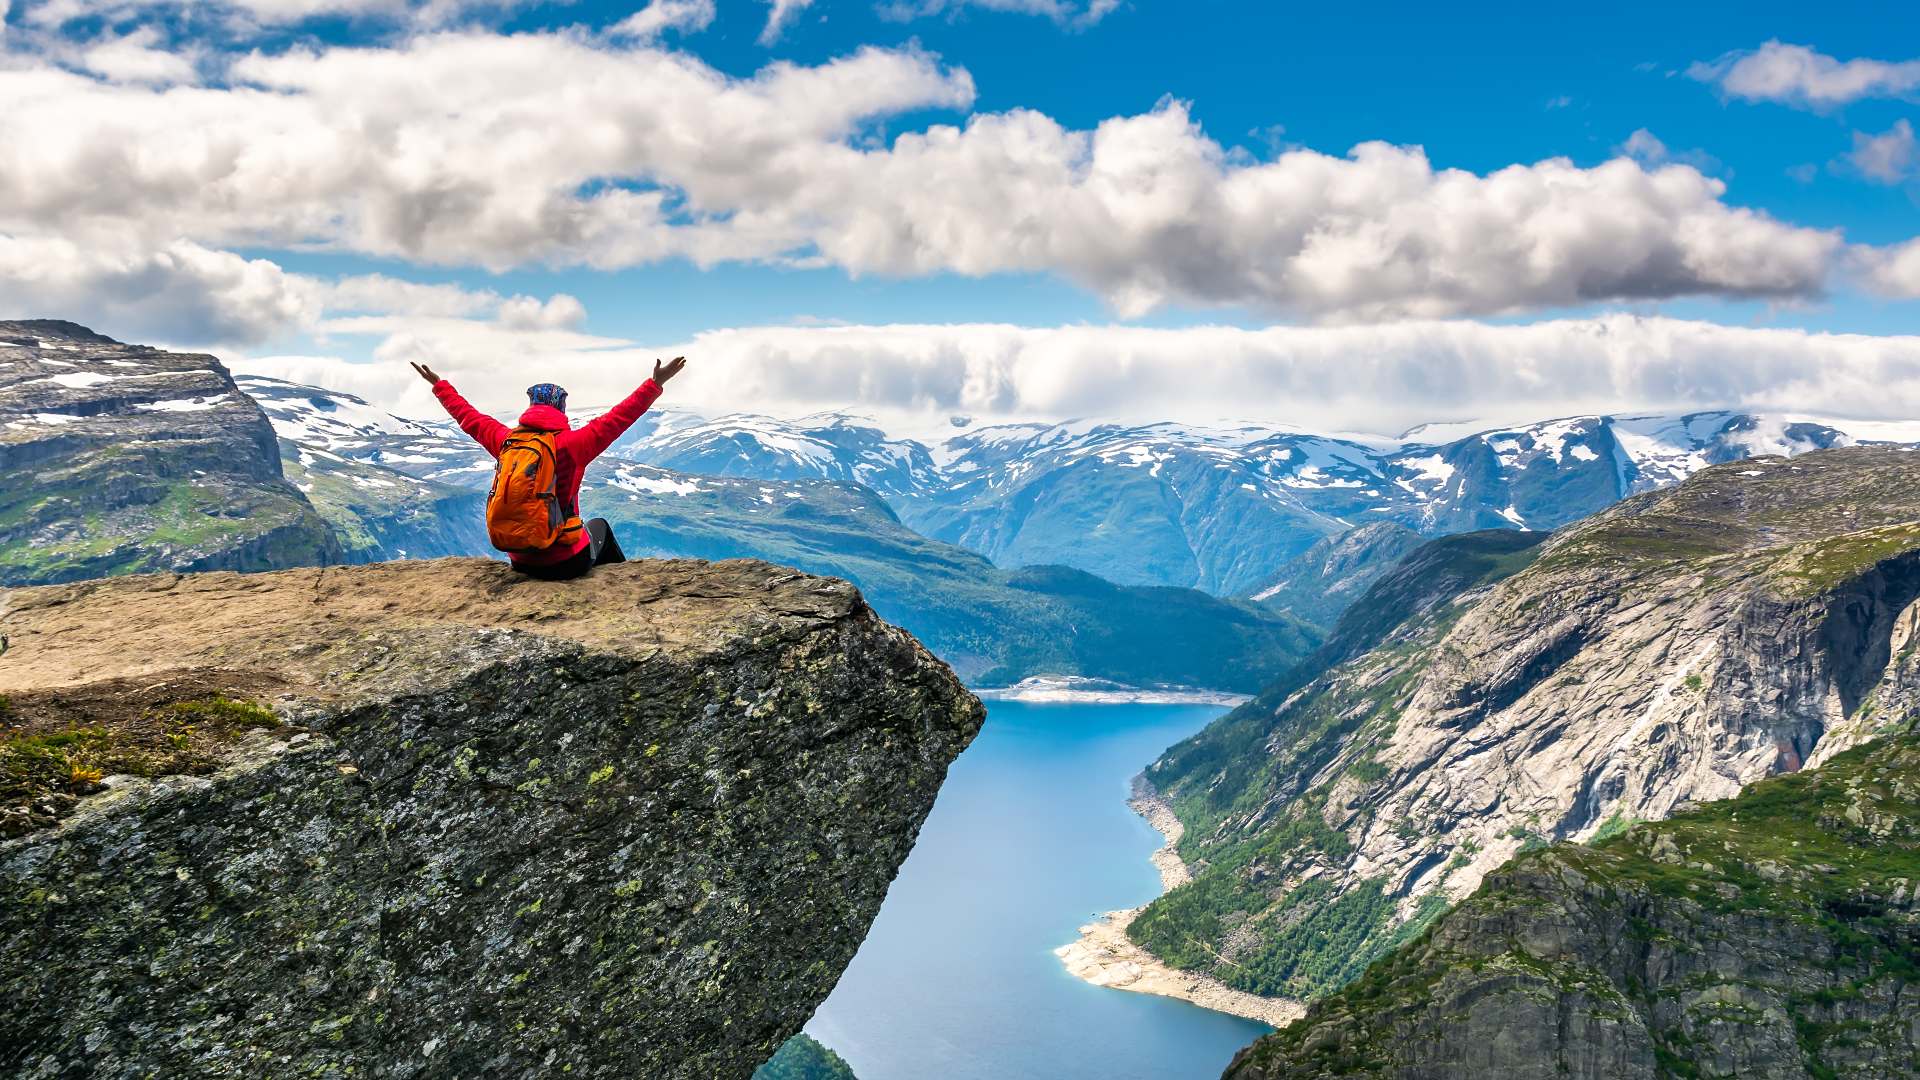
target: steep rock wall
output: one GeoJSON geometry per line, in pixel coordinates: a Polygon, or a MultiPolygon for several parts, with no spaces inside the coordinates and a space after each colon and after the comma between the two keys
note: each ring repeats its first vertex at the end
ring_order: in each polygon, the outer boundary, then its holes
{"type": "Polygon", "coordinates": [[[330,529],[282,474],[276,439],[265,415],[212,356],[177,354],[115,342],[69,322],[0,320],[0,584],[30,585],[150,570],[266,570],[339,562],[344,553],[330,529]]]}
{"type": "Polygon", "coordinates": [[[1353,985],[1315,1005],[1303,1020],[1241,1053],[1226,1074],[1232,1080],[1292,1080],[1336,1075],[1379,1080],[1524,1080],[1546,1076],[1604,1080],[1653,1080],[1658,1077],[1909,1078],[1920,1076],[1920,739],[1908,732],[1835,756],[1819,769],[1762,782],[1739,797],[1631,830],[1596,847],[1567,844],[1524,855],[1490,877],[1475,895],[1353,985]]]}
{"type": "Polygon", "coordinates": [[[1166,755],[1148,771],[1188,826],[1180,853],[1196,869],[1194,882],[1152,904],[1130,928],[1135,940],[1172,961],[1257,992],[1307,998],[1337,988],[1519,852],[1558,840],[1584,840],[1737,793],[1749,782],[1816,763],[1912,715],[1920,687],[1910,654],[1920,580],[1920,460],[1903,448],[1854,448],[1716,466],[1669,490],[1640,496],[1556,535],[1501,581],[1430,605],[1408,604],[1390,574],[1331,639],[1344,642],[1361,619],[1382,617],[1391,627],[1362,652],[1307,681],[1293,680],[1166,755]]]}

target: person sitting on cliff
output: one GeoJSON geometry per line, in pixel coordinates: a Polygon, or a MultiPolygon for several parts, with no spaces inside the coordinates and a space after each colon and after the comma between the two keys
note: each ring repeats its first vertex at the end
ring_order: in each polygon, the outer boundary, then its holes
{"type": "Polygon", "coordinates": [[[540,383],[528,389],[529,406],[512,429],[475,409],[447,382],[425,365],[413,362],[414,371],[431,384],[436,398],[461,429],[496,458],[496,471],[486,509],[489,538],[496,548],[508,552],[514,570],[545,580],[565,580],[580,577],[597,565],[626,561],[606,519],[580,520],[577,500],[585,468],[646,412],[662,392],[664,385],[685,367],[684,356],[665,362],[655,361],[653,376],[608,412],[575,430],[566,415],[567,391],[553,383],[540,383]]]}

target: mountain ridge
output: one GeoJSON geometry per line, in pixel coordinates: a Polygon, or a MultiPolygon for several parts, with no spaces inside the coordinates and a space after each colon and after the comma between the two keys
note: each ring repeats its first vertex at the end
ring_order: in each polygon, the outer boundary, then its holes
{"type": "Polygon", "coordinates": [[[141,570],[268,569],[341,561],[346,554],[315,510],[283,474],[273,430],[261,409],[239,389],[216,358],[202,354],[179,354],[119,343],[75,324],[51,320],[0,321],[0,567],[0,584],[38,584],[141,570]]]}
{"type": "MultiPolygon", "coordinates": [[[[1181,856],[1196,868],[1194,882],[1154,902],[1131,927],[1136,941],[1167,960],[1261,992],[1310,997],[1338,987],[1526,846],[1591,837],[1624,820],[1661,818],[1692,804],[1731,796],[1751,780],[1817,763],[1871,735],[1879,722],[1913,707],[1907,662],[1920,590],[1920,461],[1904,448],[1856,448],[1716,466],[1675,487],[1636,496],[1533,547],[1525,565],[1426,609],[1401,604],[1369,648],[1306,680],[1285,681],[1157,761],[1147,774],[1186,824],[1181,856]]],[[[1348,618],[1371,615],[1365,601],[1348,618]]]]}
{"type": "MultiPolygon", "coordinates": [[[[610,451],[619,459],[681,472],[771,481],[814,479],[859,483],[880,493],[906,524],[923,534],[979,552],[1002,566],[1060,563],[1124,584],[1177,585],[1243,597],[1269,588],[1288,562],[1323,540],[1385,520],[1426,536],[1503,527],[1551,530],[1640,491],[1668,485],[1709,465],[1765,453],[1796,453],[1888,437],[1887,424],[1867,424],[1857,439],[1844,421],[1726,409],[1677,414],[1589,414],[1457,434],[1458,425],[1394,439],[1325,434],[1279,425],[1204,425],[1093,420],[972,426],[934,443],[891,435],[877,421],[845,412],[786,419],[747,413],[713,416],[662,406],[610,451]]],[[[349,454],[430,479],[456,481],[453,469],[421,470],[405,459],[423,454],[461,455],[456,433],[438,420],[414,422],[448,443],[417,442],[411,455],[396,436],[389,460],[349,454]]],[[[484,468],[468,455],[464,468],[484,468]]]]}
{"type": "Polygon", "coordinates": [[[1527,1080],[1545,1074],[1603,1080],[1715,1075],[1891,1078],[1920,1076],[1920,875],[1920,740],[1908,726],[1806,772],[1761,781],[1730,800],[1706,804],[1660,823],[1636,825],[1592,847],[1563,843],[1518,855],[1452,911],[1345,989],[1315,1003],[1303,1019],[1241,1052],[1225,1072],[1226,1080],[1275,1080],[1340,1076],[1434,1080],[1527,1080]]]}

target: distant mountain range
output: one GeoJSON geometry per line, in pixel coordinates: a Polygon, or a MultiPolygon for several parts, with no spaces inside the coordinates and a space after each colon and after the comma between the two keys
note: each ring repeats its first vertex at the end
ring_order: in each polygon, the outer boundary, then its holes
{"type": "MultiPolygon", "coordinates": [[[[1846,422],[1727,411],[1665,416],[1583,416],[1486,431],[1431,425],[1385,441],[1251,425],[1225,427],[1094,422],[993,426],[965,429],[936,446],[889,435],[873,422],[839,412],[785,420],[750,414],[707,417],[667,407],[650,414],[611,451],[621,459],[680,472],[768,481],[825,480],[858,484],[879,493],[908,528],[976,552],[1003,566],[1062,564],[1123,584],[1185,586],[1224,596],[1276,596],[1302,568],[1289,565],[1323,541],[1386,522],[1423,538],[1496,527],[1547,531],[1597,512],[1626,496],[1670,485],[1707,466],[1761,454],[1791,454],[1882,438],[1883,424],[1852,431],[1846,422]]],[[[245,378],[287,438],[443,482],[469,481],[488,466],[445,422],[401,421],[349,396],[245,378]]],[[[1337,609],[1301,614],[1330,620],[1337,609]]],[[[1895,435],[1920,439],[1920,427],[1895,435]]]]}
{"type": "Polygon", "coordinates": [[[861,485],[891,499],[942,489],[946,482],[929,449],[914,441],[893,439],[861,419],[842,414],[821,414],[788,422],[746,413],[707,419],[664,409],[653,424],[630,433],[614,450],[629,460],[686,473],[765,480],[824,480],[861,485]]]}
{"type": "Polygon", "coordinates": [[[1286,565],[1322,539],[1388,521],[1427,537],[1488,528],[1552,529],[1605,508],[1627,495],[1673,483],[1709,465],[1764,453],[1794,454],[1856,441],[1834,425],[1717,411],[1676,417],[1579,417],[1477,433],[1431,444],[1420,439],[1390,445],[1262,427],[1205,428],[1169,423],[1136,426],[1082,423],[1037,427],[996,427],[957,436],[940,447],[944,484],[895,498],[903,520],[926,534],[972,548],[1002,563],[1059,562],[1125,583],[1185,585],[1228,596],[1263,591],[1286,565]]]}

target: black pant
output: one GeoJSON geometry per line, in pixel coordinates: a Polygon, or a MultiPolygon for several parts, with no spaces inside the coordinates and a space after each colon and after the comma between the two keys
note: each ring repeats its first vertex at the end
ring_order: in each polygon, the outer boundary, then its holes
{"type": "Polygon", "coordinates": [[[532,565],[514,564],[515,570],[539,579],[557,581],[581,577],[597,565],[625,562],[625,557],[607,521],[602,518],[595,518],[586,522],[584,527],[589,541],[588,546],[567,559],[552,564],[532,565]]]}

